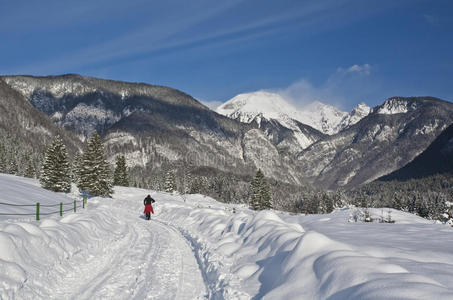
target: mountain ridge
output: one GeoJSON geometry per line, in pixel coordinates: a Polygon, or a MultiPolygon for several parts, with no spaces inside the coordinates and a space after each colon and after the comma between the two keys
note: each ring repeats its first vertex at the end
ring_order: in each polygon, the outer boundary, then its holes
{"type": "Polygon", "coordinates": [[[238,120],[242,122],[249,123],[258,117],[278,120],[283,126],[288,118],[309,126],[325,134],[332,134],[344,129],[339,127],[342,120],[346,117],[348,113],[343,112],[336,108],[318,101],[313,102],[301,109],[294,106],[279,94],[266,91],[257,91],[255,92],[240,94],[234,97],[217,107],[216,112],[238,120]]]}
{"type": "Polygon", "coordinates": [[[217,171],[237,175],[237,179],[246,174],[251,175],[260,167],[269,178],[295,185],[306,184],[328,189],[353,187],[372,180],[400,168],[424,150],[444,128],[453,122],[453,104],[433,97],[392,97],[372,109],[360,104],[343,118],[346,127],[336,134],[328,135],[289,117],[285,119],[264,118],[258,114],[248,123],[243,123],[212,111],[189,95],[175,89],[139,83],[127,83],[74,75],[48,77],[16,76],[0,77],[10,83],[9,87],[17,91],[38,110],[45,113],[57,125],[75,134],[82,142],[96,129],[103,137],[111,161],[120,153],[124,153],[131,166],[134,175],[143,185],[160,184],[167,169],[175,168],[186,169],[195,174],[197,168],[206,168],[213,177],[217,171]]]}
{"type": "Polygon", "coordinates": [[[443,174],[448,173],[453,175],[453,124],[441,132],[441,133],[422,153],[417,156],[410,162],[401,168],[377,179],[377,181],[390,181],[394,180],[399,181],[406,181],[412,179],[418,179],[438,174],[443,174]]]}

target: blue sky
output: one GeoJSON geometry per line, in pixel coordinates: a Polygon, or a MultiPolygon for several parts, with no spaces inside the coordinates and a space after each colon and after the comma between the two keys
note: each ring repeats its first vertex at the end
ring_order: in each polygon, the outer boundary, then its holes
{"type": "Polygon", "coordinates": [[[43,75],[73,73],[104,78],[164,85],[179,89],[203,101],[225,101],[239,93],[265,89],[288,95],[298,106],[316,100],[335,105],[346,110],[363,101],[370,105],[377,105],[389,96],[434,96],[453,101],[453,0],[333,0],[317,1],[291,0],[190,0],[175,0],[157,1],[135,0],[122,1],[112,0],[91,1],[81,0],[22,0],[0,1],[0,73],[43,75]]]}

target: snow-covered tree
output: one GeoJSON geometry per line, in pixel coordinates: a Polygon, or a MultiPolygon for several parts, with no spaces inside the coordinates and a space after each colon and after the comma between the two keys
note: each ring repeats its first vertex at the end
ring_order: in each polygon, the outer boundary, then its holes
{"type": "MultiPolygon", "coordinates": [[[[260,177],[261,177],[258,172],[253,180],[252,181],[250,187],[250,194],[249,205],[251,209],[255,210],[259,210],[260,208],[260,190],[261,192],[260,185],[260,177]]],[[[257,171],[260,172],[262,175],[261,170],[257,171]]]]}
{"type": "Polygon", "coordinates": [[[36,172],[35,167],[32,160],[30,155],[28,153],[24,155],[22,160],[24,164],[25,168],[22,175],[29,178],[33,178],[36,176],[36,172]]]}
{"type": "Polygon", "coordinates": [[[104,149],[101,139],[95,131],[87,145],[85,152],[83,153],[82,160],[77,172],[78,182],[77,182],[79,189],[84,190],[94,196],[109,196],[113,193],[110,166],[105,158],[104,149]]]}
{"type": "Polygon", "coordinates": [[[18,175],[18,169],[17,156],[17,152],[13,152],[15,153],[10,153],[11,156],[10,159],[8,167],[8,172],[9,174],[18,175]]]}
{"type": "Polygon", "coordinates": [[[173,193],[177,189],[176,185],[176,181],[174,172],[172,170],[168,170],[165,177],[165,191],[169,193],[173,193]]]}
{"type": "Polygon", "coordinates": [[[258,210],[268,209],[272,208],[272,197],[270,192],[270,188],[265,179],[263,172],[260,170],[258,170],[251,184],[250,189],[250,195],[249,204],[251,209],[258,210]]]}
{"type": "Polygon", "coordinates": [[[81,173],[83,162],[83,153],[79,153],[81,152],[77,153],[76,153],[74,158],[73,161],[71,170],[72,172],[72,176],[73,182],[79,185],[79,180],[81,177],[81,173]]]}
{"type": "Polygon", "coordinates": [[[69,192],[70,190],[71,180],[69,163],[67,150],[63,142],[59,136],[57,136],[48,148],[47,148],[41,174],[40,181],[42,187],[56,192],[69,192]]]}
{"type": "Polygon", "coordinates": [[[122,186],[129,186],[129,182],[127,170],[125,155],[121,155],[116,157],[116,165],[114,173],[114,180],[113,184],[115,185],[122,186]]]}

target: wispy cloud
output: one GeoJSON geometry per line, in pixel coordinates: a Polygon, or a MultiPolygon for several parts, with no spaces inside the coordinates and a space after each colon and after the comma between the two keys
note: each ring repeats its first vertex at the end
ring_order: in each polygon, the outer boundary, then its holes
{"type": "Polygon", "coordinates": [[[356,64],[349,67],[340,67],[321,84],[317,85],[307,79],[303,78],[295,82],[286,88],[273,90],[298,107],[303,107],[315,101],[320,101],[324,103],[330,104],[342,109],[349,109],[356,104],[360,102],[365,101],[371,90],[375,88],[373,80],[369,80],[369,76],[372,72],[373,67],[369,64],[360,65],[356,64]]]}
{"type": "MultiPolygon", "coordinates": [[[[172,40],[171,37],[181,33],[195,25],[202,23],[243,2],[245,0],[236,0],[226,1],[213,5],[211,1],[203,0],[193,0],[187,10],[177,9],[166,12],[165,17],[156,15],[157,19],[152,19],[144,26],[133,29],[106,41],[90,45],[87,47],[64,53],[47,61],[41,61],[33,65],[19,66],[18,69],[27,69],[31,73],[43,72],[52,73],[65,72],[65,70],[69,70],[113,60],[122,59],[136,55],[183,45],[194,41],[197,38],[191,37],[180,40],[172,40]]],[[[178,1],[169,1],[172,3],[177,7],[178,1]]],[[[95,7],[89,6],[90,11],[95,10],[95,7]]]]}
{"type": "Polygon", "coordinates": [[[202,104],[206,106],[212,110],[214,110],[222,104],[224,102],[218,101],[207,101],[199,100],[202,104]]]}
{"type": "MultiPolygon", "coordinates": [[[[275,12],[270,10],[265,13],[253,15],[246,19],[235,22],[220,22],[215,19],[229,19],[222,14],[232,10],[241,11],[243,0],[226,1],[213,5],[205,0],[198,0],[193,2],[189,11],[177,10],[164,18],[153,20],[145,26],[131,30],[112,39],[80,49],[64,53],[47,61],[41,61],[33,65],[19,66],[20,72],[39,73],[59,73],[71,71],[75,69],[92,68],[97,64],[121,64],[128,60],[147,59],[152,59],[154,54],[160,52],[160,55],[184,51],[188,48],[206,48],[224,44],[233,46],[238,45],[243,47],[245,41],[260,39],[288,30],[299,29],[310,26],[310,33],[324,26],[326,19],[330,19],[333,24],[332,16],[350,10],[344,8],[352,0],[331,0],[320,2],[305,1],[297,4],[297,9],[291,9],[287,7],[275,12]],[[197,31],[192,29],[201,27],[205,29],[197,31]]],[[[94,10],[90,6],[84,10],[94,10]]]]}
{"type": "Polygon", "coordinates": [[[371,73],[371,66],[368,64],[366,64],[360,65],[355,64],[346,69],[344,69],[340,67],[337,69],[337,73],[342,74],[352,73],[356,73],[362,75],[370,75],[371,73]]]}

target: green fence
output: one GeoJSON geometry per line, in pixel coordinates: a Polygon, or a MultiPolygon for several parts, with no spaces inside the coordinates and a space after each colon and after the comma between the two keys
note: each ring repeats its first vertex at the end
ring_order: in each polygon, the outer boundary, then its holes
{"type": "Polygon", "coordinates": [[[16,213],[4,213],[0,211],[0,215],[21,216],[35,216],[37,221],[39,221],[41,216],[56,214],[60,214],[61,217],[64,214],[62,213],[72,211],[76,212],[78,208],[85,208],[87,203],[87,197],[83,197],[80,201],[75,200],[72,202],[65,203],[61,202],[57,204],[51,205],[40,204],[38,201],[36,204],[20,204],[6,203],[0,202],[0,206],[7,206],[22,207],[26,208],[31,207],[35,207],[35,212],[29,212],[31,211],[20,213],[22,212],[16,213]],[[48,212],[49,211],[42,212],[40,208],[56,208],[59,207],[59,210],[48,212]]]}

